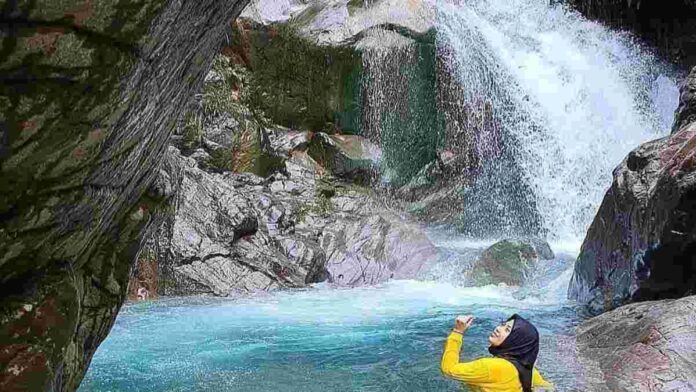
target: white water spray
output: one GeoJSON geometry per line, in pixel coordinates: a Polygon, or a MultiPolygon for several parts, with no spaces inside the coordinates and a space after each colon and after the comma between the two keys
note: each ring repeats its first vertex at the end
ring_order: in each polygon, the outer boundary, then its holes
{"type": "Polygon", "coordinates": [[[469,102],[487,101],[492,104],[501,126],[516,142],[514,155],[525,179],[533,191],[535,202],[550,241],[577,248],[594,216],[605,192],[612,182],[611,172],[630,151],[641,143],[668,133],[679,92],[670,69],[634,44],[628,36],[615,33],[560,6],[549,6],[548,0],[478,0],[460,4],[438,3],[439,18],[438,29],[441,45],[451,51],[469,102]]]}

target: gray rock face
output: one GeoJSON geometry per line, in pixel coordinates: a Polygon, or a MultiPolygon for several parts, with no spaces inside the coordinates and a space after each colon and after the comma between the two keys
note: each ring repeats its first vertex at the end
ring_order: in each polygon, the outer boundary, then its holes
{"type": "Polygon", "coordinates": [[[675,121],[673,127],[673,132],[676,132],[684,126],[694,122],[696,122],[696,72],[692,71],[686,79],[684,80],[680,89],[680,97],[679,104],[675,116],[675,121]]]}
{"type": "Polygon", "coordinates": [[[289,229],[285,208],[282,203],[271,195],[268,181],[250,174],[220,174],[208,173],[198,168],[194,159],[181,156],[177,149],[170,147],[165,167],[169,176],[179,176],[178,184],[171,208],[176,210],[160,230],[156,239],[162,252],[160,265],[164,278],[161,282],[162,294],[172,295],[193,294],[210,294],[225,296],[240,291],[266,290],[279,287],[298,287],[304,285],[306,277],[322,266],[325,257],[319,254],[288,252],[292,248],[305,248],[301,238],[285,237],[289,229]]]}
{"type": "Polygon", "coordinates": [[[572,5],[587,17],[597,19],[615,28],[630,30],[646,40],[650,44],[658,48],[661,54],[677,63],[690,67],[696,65],[696,52],[692,49],[696,43],[696,27],[693,22],[696,17],[696,3],[691,0],[675,0],[667,3],[656,0],[633,1],[629,0],[571,0],[570,4],[572,5]]]}
{"type": "MultiPolygon", "coordinates": [[[[326,280],[339,285],[375,284],[391,278],[413,278],[436,258],[436,249],[418,227],[404,221],[375,200],[366,188],[345,185],[319,177],[320,166],[303,151],[293,150],[287,162],[285,174],[277,173],[265,179],[248,173],[209,173],[200,169],[193,159],[181,156],[176,148],[170,147],[162,176],[178,183],[171,207],[174,212],[154,237],[160,251],[160,292],[166,295],[208,294],[222,296],[243,292],[301,286],[326,280]]],[[[299,137],[296,132],[287,132],[285,142],[279,134],[274,135],[276,146],[294,145],[299,137]]]]}
{"type": "Polygon", "coordinates": [[[129,270],[159,202],[146,194],[180,113],[199,87],[230,21],[241,12],[247,1],[125,1],[89,2],[68,0],[57,2],[2,2],[3,51],[0,61],[0,138],[0,357],[0,391],[70,391],[77,388],[95,350],[107,334],[124,299],[129,270]]]}
{"type": "Polygon", "coordinates": [[[696,391],[696,297],[692,296],[676,300],[653,301],[627,305],[601,315],[583,323],[577,330],[577,343],[581,360],[590,368],[600,368],[600,374],[588,381],[594,385],[591,390],[629,391],[633,392],[662,391],[696,391]]]}
{"type": "MultiPolygon", "coordinates": [[[[587,304],[592,312],[599,312],[633,301],[680,297],[696,291],[696,190],[696,123],[692,122],[685,125],[670,136],[646,143],[630,153],[614,172],[614,180],[604,199],[583,243],[569,290],[569,296],[587,304]]],[[[689,113],[688,106],[680,112],[689,113]]],[[[686,102],[683,91],[682,102],[686,102]]]]}

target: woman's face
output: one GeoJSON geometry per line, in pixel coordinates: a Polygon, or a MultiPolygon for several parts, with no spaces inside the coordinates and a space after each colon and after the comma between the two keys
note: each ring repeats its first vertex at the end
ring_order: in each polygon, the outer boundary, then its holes
{"type": "Polygon", "coordinates": [[[489,337],[489,341],[493,347],[500,346],[510,334],[512,330],[514,323],[514,319],[506,322],[502,323],[496,327],[489,337]]]}

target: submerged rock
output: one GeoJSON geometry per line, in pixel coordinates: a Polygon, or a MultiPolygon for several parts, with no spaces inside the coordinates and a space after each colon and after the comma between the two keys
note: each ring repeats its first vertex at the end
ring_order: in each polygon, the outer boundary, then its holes
{"type": "Polygon", "coordinates": [[[696,390],[696,302],[696,295],[676,300],[653,301],[626,305],[585,322],[577,328],[577,342],[580,358],[588,367],[601,369],[601,378],[590,382],[605,390],[639,392],[656,391],[689,391],[696,390]]]}
{"type": "Polygon", "coordinates": [[[47,2],[2,2],[3,55],[0,61],[0,135],[0,337],[0,391],[71,391],[77,388],[97,347],[107,334],[125,297],[129,271],[162,200],[152,197],[167,189],[146,193],[156,174],[170,135],[186,105],[200,85],[230,21],[239,14],[248,1],[105,1],[91,2],[69,0],[47,2]]]}
{"type": "Polygon", "coordinates": [[[670,136],[646,143],[634,150],[614,171],[614,180],[604,199],[583,243],[575,268],[568,296],[588,305],[592,312],[597,313],[633,301],[680,297],[696,292],[696,191],[696,123],[691,121],[670,136]]]}
{"type": "Polygon", "coordinates": [[[518,286],[524,283],[526,279],[533,270],[539,260],[548,260],[553,259],[554,255],[549,245],[544,240],[504,240],[496,243],[484,251],[480,257],[473,265],[471,269],[465,272],[465,277],[477,286],[502,283],[518,286]]]}

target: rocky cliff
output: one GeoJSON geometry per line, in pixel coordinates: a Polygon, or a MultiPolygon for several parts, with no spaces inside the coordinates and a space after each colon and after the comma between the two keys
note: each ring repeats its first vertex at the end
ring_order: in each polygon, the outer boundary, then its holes
{"type": "Polygon", "coordinates": [[[168,139],[189,99],[197,92],[224,35],[224,28],[243,8],[247,1],[77,1],[3,2],[1,7],[3,40],[0,58],[0,255],[0,391],[52,390],[69,391],[77,388],[96,348],[106,336],[125,297],[129,269],[139,249],[142,238],[163,195],[156,192],[147,192],[167,147],[168,139]]]}
{"type": "Polygon", "coordinates": [[[610,26],[620,29],[632,31],[645,40],[652,46],[657,48],[663,56],[688,69],[696,65],[696,26],[693,22],[696,18],[696,2],[689,0],[676,0],[665,2],[654,0],[570,0],[569,3],[587,17],[601,21],[610,26]]]}

